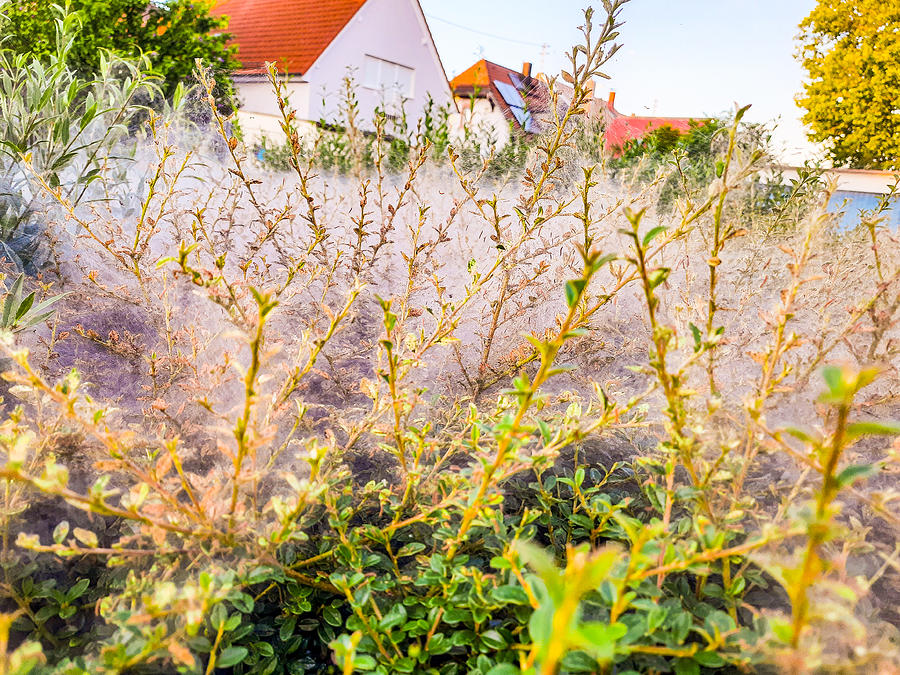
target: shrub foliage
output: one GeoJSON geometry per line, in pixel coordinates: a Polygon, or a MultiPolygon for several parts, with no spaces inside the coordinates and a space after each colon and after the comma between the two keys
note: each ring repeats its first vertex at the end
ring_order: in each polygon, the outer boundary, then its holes
{"type": "MultiPolygon", "coordinates": [[[[186,0],[67,0],[64,10],[79,26],[67,55],[67,65],[83,76],[102,73],[106,53],[128,59],[146,58],[155,74],[162,78],[162,88],[166,96],[171,97],[180,84],[191,81],[196,58],[201,59],[212,68],[219,86],[217,95],[228,98],[234,94],[231,72],[239,65],[234,48],[228,46],[227,19],[210,15],[211,2],[204,0],[193,2],[186,0]]],[[[56,54],[58,25],[55,5],[47,0],[18,0],[0,3],[0,36],[6,48],[45,61],[56,54]]]]}

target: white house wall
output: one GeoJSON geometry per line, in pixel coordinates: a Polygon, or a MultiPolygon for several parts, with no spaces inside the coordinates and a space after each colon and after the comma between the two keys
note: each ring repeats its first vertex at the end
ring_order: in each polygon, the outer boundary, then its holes
{"type": "Polygon", "coordinates": [[[494,105],[486,97],[480,97],[473,100],[462,97],[457,99],[454,106],[458,111],[451,109],[451,114],[449,118],[451,141],[455,142],[464,137],[468,128],[469,134],[474,134],[481,145],[485,147],[492,143],[498,148],[503,147],[509,141],[510,133],[510,124],[500,109],[494,105]]]}
{"type": "Polygon", "coordinates": [[[309,119],[336,119],[342,81],[350,67],[354,72],[361,119],[370,123],[375,107],[383,103],[383,92],[362,87],[364,56],[369,55],[414,69],[413,97],[404,104],[412,124],[421,116],[429,93],[437,105],[452,104],[452,94],[415,0],[368,0],[326,49],[304,76],[310,87],[309,119]]]}
{"type": "MultiPolygon", "coordinates": [[[[236,81],[241,108],[246,111],[281,117],[272,87],[268,81],[249,80],[238,77],[236,81]]],[[[309,86],[306,82],[298,81],[292,81],[287,84],[290,105],[297,112],[298,118],[309,119],[309,86]]]]}
{"type": "MultiPolygon", "coordinates": [[[[283,133],[280,127],[281,116],[273,90],[269,82],[257,77],[252,79],[239,77],[235,79],[240,105],[238,119],[246,141],[251,145],[261,142],[265,138],[279,143],[283,141],[283,133]]],[[[309,120],[310,88],[307,82],[295,80],[287,83],[286,87],[291,107],[296,111],[298,120],[309,120]]]]}

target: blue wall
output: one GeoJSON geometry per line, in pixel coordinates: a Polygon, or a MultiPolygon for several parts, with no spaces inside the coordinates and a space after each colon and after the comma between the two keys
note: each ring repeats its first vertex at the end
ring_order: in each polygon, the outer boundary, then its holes
{"type": "MultiPolygon", "coordinates": [[[[832,196],[827,208],[830,213],[840,213],[840,229],[852,229],[858,225],[860,220],[859,215],[860,210],[872,210],[876,208],[882,195],[874,193],[857,192],[838,190],[832,196]]],[[[893,229],[900,229],[900,195],[894,198],[892,206],[882,215],[886,218],[883,224],[889,226],[893,229]]]]}

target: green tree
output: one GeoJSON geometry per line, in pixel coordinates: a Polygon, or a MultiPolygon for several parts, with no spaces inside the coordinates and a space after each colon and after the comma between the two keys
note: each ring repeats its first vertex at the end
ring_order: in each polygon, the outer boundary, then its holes
{"type": "MultiPolygon", "coordinates": [[[[220,32],[227,26],[227,19],[210,15],[211,0],[70,0],[68,9],[78,13],[82,24],[70,51],[70,66],[83,74],[99,73],[102,50],[107,49],[120,56],[133,57],[143,53],[149,58],[153,70],[164,78],[163,91],[168,96],[173,93],[178,84],[191,81],[196,58],[200,59],[213,70],[223,98],[230,98],[233,92],[231,73],[238,64],[234,49],[227,45],[228,34],[220,32]]],[[[5,47],[21,53],[29,53],[43,59],[48,57],[56,48],[57,13],[50,0],[17,0],[0,7],[6,18],[1,28],[5,47]]]]}
{"type": "Polygon", "coordinates": [[[803,93],[796,100],[806,111],[803,120],[811,128],[810,139],[825,143],[835,164],[860,168],[900,168],[900,2],[885,0],[818,0],[817,6],[800,24],[798,57],[808,74],[803,93]]]}

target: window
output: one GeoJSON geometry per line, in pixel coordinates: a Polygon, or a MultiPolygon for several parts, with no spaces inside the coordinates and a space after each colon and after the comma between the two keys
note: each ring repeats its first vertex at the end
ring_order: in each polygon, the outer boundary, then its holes
{"type": "Polygon", "coordinates": [[[366,55],[364,63],[363,76],[363,86],[384,92],[386,102],[399,103],[400,99],[413,98],[414,69],[375,57],[366,55]]]}

